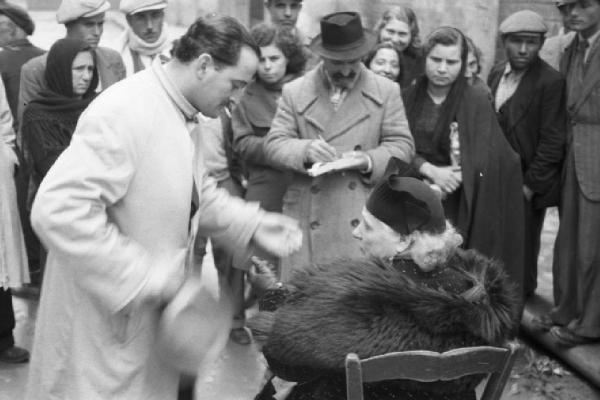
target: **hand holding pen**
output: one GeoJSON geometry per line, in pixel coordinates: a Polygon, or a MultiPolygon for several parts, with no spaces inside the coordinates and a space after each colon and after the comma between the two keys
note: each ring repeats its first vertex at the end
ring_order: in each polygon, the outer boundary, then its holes
{"type": "Polygon", "coordinates": [[[333,161],[339,158],[339,156],[336,149],[324,140],[324,139],[320,134],[317,139],[311,140],[308,146],[306,153],[306,159],[309,163],[324,162],[328,162],[333,161]]]}

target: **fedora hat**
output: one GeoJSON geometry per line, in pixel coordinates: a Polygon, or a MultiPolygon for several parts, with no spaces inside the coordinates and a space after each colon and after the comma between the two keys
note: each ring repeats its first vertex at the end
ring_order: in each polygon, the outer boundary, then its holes
{"type": "Polygon", "coordinates": [[[359,14],[355,12],[337,12],[325,16],[320,20],[321,33],[314,38],[310,46],[311,50],[324,58],[343,61],[358,59],[366,55],[374,45],[376,41],[376,37],[369,31],[363,28],[359,14]]]}

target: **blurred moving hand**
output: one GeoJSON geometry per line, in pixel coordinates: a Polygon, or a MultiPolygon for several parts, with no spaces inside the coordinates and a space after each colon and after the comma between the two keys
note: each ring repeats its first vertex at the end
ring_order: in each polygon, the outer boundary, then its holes
{"type": "Polygon", "coordinates": [[[278,213],[272,213],[266,212],[253,236],[253,243],[275,256],[280,257],[286,257],[299,250],[302,245],[302,232],[296,220],[278,213]]]}

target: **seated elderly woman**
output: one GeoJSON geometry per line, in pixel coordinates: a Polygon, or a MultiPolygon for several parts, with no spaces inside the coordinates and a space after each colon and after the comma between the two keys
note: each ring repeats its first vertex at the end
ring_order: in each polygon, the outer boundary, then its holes
{"type": "MultiPolygon", "coordinates": [[[[366,257],[360,260],[342,260],[325,265],[313,265],[300,270],[286,284],[274,283],[266,266],[259,263],[252,269],[251,282],[265,290],[260,311],[250,324],[255,334],[264,340],[263,353],[274,376],[255,399],[275,399],[275,387],[282,387],[281,380],[294,383],[286,400],[314,399],[327,400],[345,399],[344,359],[347,353],[354,352],[363,358],[390,352],[422,349],[441,352],[460,347],[479,345],[500,345],[514,332],[517,310],[513,287],[508,283],[502,265],[473,251],[459,249],[462,239],[445,219],[443,208],[439,198],[429,186],[418,179],[391,174],[388,178],[375,187],[362,212],[362,220],[353,233],[366,257]]],[[[403,380],[381,382],[364,386],[367,399],[475,399],[475,387],[483,377],[471,376],[448,382],[422,383],[403,380]]]]}

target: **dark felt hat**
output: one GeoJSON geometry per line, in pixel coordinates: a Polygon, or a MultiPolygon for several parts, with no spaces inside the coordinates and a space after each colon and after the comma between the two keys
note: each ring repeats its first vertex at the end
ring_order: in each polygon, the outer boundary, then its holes
{"type": "Polygon", "coordinates": [[[389,226],[397,232],[403,235],[407,235],[415,231],[434,233],[441,233],[446,229],[446,222],[443,207],[439,196],[424,182],[416,178],[395,174],[391,174],[374,188],[367,201],[366,208],[372,215],[389,226]]]}
{"type": "Polygon", "coordinates": [[[24,9],[19,6],[5,2],[0,2],[0,14],[4,15],[10,19],[14,24],[18,26],[25,31],[27,35],[32,35],[35,29],[35,25],[33,21],[25,9],[24,9]]]}
{"type": "Polygon", "coordinates": [[[372,48],[376,41],[376,37],[369,31],[363,28],[359,14],[355,12],[337,12],[325,16],[320,20],[321,33],[313,39],[310,45],[311,50],[316,53],[325,58],[342,61],[358,59],[366,55],[372,48]]]}

